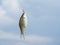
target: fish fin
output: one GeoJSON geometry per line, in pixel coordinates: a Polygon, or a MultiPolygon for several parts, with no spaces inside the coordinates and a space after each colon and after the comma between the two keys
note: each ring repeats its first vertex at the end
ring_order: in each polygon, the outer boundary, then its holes
{"type": "Polygon", "coordinates": [[[20,38],[21,37],[23,39],[25,39],[24,35],[25,34],[21,32],[20,38]]]}

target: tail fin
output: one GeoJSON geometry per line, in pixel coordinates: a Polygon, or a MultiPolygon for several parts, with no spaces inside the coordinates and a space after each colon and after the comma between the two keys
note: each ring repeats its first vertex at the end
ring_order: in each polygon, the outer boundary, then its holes
{"type": "Polygon", "coordinates": [[[19,36],[23,39],[25,39],[24,34],[25,33],[21,32],[21,36],[19,36]]]}

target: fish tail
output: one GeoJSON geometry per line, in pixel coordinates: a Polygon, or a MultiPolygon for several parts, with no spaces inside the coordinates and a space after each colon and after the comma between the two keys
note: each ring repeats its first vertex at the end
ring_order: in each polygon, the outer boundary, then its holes
{"type": "Polygon", "coordinates": [[[24,39],[25,39],[24,34],[24,32],[21,32],[21,38],[24,39]]]}

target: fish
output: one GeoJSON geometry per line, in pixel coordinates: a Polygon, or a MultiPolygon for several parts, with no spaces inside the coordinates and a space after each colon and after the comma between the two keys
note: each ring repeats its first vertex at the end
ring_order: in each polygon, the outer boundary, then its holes
{"type": "Polygon", "coordinates": [[[20,18],[19,22],[19,26],[21,34],[21,37],[24,38],[24,35],[26,31],[27,25],[27,17],[25,11],[23,9],[23,12],[20,18]]]}

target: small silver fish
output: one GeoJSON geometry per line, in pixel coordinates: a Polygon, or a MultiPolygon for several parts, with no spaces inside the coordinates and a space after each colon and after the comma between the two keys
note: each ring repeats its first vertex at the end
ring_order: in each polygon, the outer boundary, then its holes
{"type": "Polygon", "coordinates": [[[21,33],[21,37],[25,38],[24,37],[24,34],[26,30],[27,24],[27,17],[25,11],[23,9],[23,12],[21,16],[19,21],[19,25],[21,33]]]}

